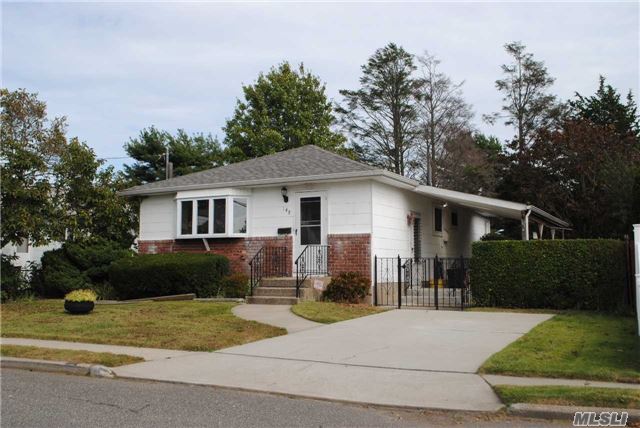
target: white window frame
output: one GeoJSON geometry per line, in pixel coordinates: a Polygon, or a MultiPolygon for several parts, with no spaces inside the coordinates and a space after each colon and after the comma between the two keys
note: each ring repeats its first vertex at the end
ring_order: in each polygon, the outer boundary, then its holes
{"type": "Polygon", "coordinates": [[[226,195],[224,196],[200,197],[176,199],[176,235],[178,239],[222,238],[235,237],[245,237],[249,236],[250,226],[250,210],[251,198],[243,195],[226,195]],[[246,209],[247,223],[246,232],[242,233],[233,233],[233,199],[245,199],[247,205],[246,209]],[[209,200],[209,224],[207,233],[197,233],[197,201],[209,200]],[[214,200],[225,199],[225,233],[214,233],[214,200]],[[182,203],[191,201],[192,205],[191,234],[183,234],[181,229],[182,215],[182,203]]]}

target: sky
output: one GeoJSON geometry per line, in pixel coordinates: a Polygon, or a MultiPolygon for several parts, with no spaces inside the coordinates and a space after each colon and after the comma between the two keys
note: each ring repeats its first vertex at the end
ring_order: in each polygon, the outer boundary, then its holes
{"type": "MultiPolygon", "coordinates": [[[[556,81],[551,91],[561,99],[571,98],[576,91],[588,95],[595,91],[600,73],[619,90],[639,95],[639,2],[501,3],[378,3],[219,3],[129,2],[93,3],[1,3],[2,42],[2,86],[11,89],[25,88],[47,102],[49,115],[68,117],[68,136],[76,136],[93,148],[100,158],[126,157],[123,144],[150,125],[173,132],[180,127],[190,133],[200,132],[224,138],[223,127],[242,94],[242,85],[253,83],[258,74],[285,60],[295,64],[302,62],[325,83],[329,98],[340,102],[339,89],[357,89],[362,64],[379,48],[393,41],[415,55],[427,51],[442,60],[441,69],[456,82],[464,81],[463,94],[475,111],[474,124],[478,130],[506,139],[514,133],[500,124],[491,126],[483,122],[480,116],[500,110],[502,96],[495,90],[495,80],[501,77],[499,66],[509,60],[502,46],[512,40],[522,41],[538,60],[543,60],[556,81]]],[[[127,160],[109,159],[118,168],[127,160]]]]}

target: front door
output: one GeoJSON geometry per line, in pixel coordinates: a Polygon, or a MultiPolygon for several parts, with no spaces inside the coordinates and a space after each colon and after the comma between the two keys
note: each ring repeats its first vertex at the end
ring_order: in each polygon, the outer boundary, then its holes
{"type": "MultiPolygon", "coordinates": [[[[301,192],[296,194],[296,227],[294,233],[294,256],[293,258],[295,270],[295,262],[307,246],[314,246],[308,250],[315,250],[312,258],[314,264],[324,263],[326,267],[326,250],[316,246],[327,245],[327,211],[326,202],[327,200],[325,192],[301,192]],[[320,252],[325,254],[324,260],[317,260],[316,253],[320,252]]],[[[312,261],[308,256],[307,264],[312,261]]]]}

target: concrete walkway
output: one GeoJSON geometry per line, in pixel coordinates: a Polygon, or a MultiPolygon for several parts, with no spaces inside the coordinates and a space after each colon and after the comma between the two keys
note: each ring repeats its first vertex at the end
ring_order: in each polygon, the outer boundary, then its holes
{"type": "Polygon", "coordinates": [[[232,311],[235,316],[248,320],[261,322],[262,323],[284,328],[290,333],[293,333],[324,325],[319,323],[308,320],[298,316],[291,312],[291,305],[272,305],[250,304],[244,304],[233,307],[232,311]]]}
{"type": "Polygon", "coordinates": [[[118,376],[219,386],[323,399],[400,407],[492,411],[500,409],[502,404],[487,382],[475,373],[485,359],[552,315],[540,314],[495,313],[411,310],[394,310],[379,314],[302,331],[292,334],[264,340],[211,353],[193,353],[175,358],[125,366],[114,369],[118,376]]]}
{"type": "Polygon", "coordinates": [[[139,357],[149,361],[164,360],[194,353],[188,351],[147,348],[128,346],[109,345],[62,341],[15,338],[8,338],[4,337],[0,339],[0,344],[5,345],[12,345],[33,346],[47,348],[77,350],[96,352],[106,352],[118,354],[122,354],[139,357]]]}
{"type": "Polygon", "coordinates": [[[481,375],[490,385],[504,385],[527,386],[583,386],[609,388],[636,389],[640,389],[640,384],[612,382],[599,381],[576,379],[550,378],[528,377],[523,377],[496,375],[481,375]]]}

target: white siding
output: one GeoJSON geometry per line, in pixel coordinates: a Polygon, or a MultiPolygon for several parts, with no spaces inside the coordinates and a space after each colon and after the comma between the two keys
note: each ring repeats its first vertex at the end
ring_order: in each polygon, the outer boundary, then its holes
{"type": "Polygon", "coordinates": [[[371,233],[371,181],[357,181],[341,183],[334,183],[328,188],[329,220],[329,234],[352,234],[371,233]]]}
{"type": "MultiPolygon", "coordinates": [[[[285,203],[281,194],[281,186],[253,188],[248,192],[244,190],[243,194],[249,194],[249,236],[261,237],[276,236],[278,228],[295,228],[295,200],[294,195],[298,192],[316,191],[326,193],[328,207],[327,234],[371,233],[371,182],[366,180],[361,181],[341,182],[296,186],[287,186],[289,202],[285,203]]],[[[140,209],[140,240],[153,240],[176,239],[176,195],[171,195],[153,196],[143,199],[140,209]]],[[[191,195],[183,192],[179,196],[209,196],[214,193],[200,191],[191,195]]],[[[224,189],[224,194],[237,194],[239,189],[224,189]]]]}
{"type": "Polygon", "coordinates": [[[254,188],[251,196],[249,214],[250,218],[249,225],[250,223],[249,232],[250,236],[277,236],[277,228],[293,228],[293,203],[292,192],[288,188],[289,203],[284,203],[281,193],[281,187],[271,187],[269,188],[254,188]]]}
{"type": "Polygon", "coordinates": [[[139,240],[162,240],[175,239],[176,235],[176,211],[177,207],[174,194],[170,195],[151,196],[143,199],[140,206],[140,227],[139,240]]]}
{"type": "Polygon", "coordinates": [[[3,255],[16,256],[17,258],[11,262],[14,266],[27,267],[31,264],[39,265],[43,254],[48,251],[60,248],[63,243],[57,242],[53,242],[43,246],[32,247],[34,246],[29,245],[28,252],[17,252],[18,248],[15,246],[10,244],[3,247],[1,251],[3,255]]]}
{"type": "Polygon", "coordinates": [[[471,242],[479,239],[485,232],[488,222],[485,218],[467,209],[461,207],[447,206],[443,211],[443,234],[434,232],[434,206],[439,206],[438,202],[409,190],[403,190],[385,184],[373,182],[373,236],[372,253],[381,257],[409,257],[413,255],[413,226],[409,224],[407,217],[413,213],[421,218],[422,228],[422,240],[421,253],[423,257],[432,257],[436,255],[444,257],[470,256],[471,242]],[[451,211],[456,211],[458,215],[458,227],[451,227],[451,211]]]}

